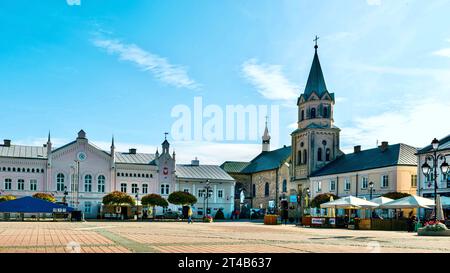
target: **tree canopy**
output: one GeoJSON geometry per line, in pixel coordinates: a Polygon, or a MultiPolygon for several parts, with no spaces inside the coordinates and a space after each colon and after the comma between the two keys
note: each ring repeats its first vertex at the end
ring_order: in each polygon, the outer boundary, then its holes
{"type": "Polygon", "coordinates": [[[35,193],[32,197],[44,200],[50,202],[54,203],[55,201],[56,203],[56,198],[52,195],[48,193],[35,193]]]}
{"type": "Polygon", "coordinates": [[[115,191],[108,194],[103,197],[103,204],[106,205],[123,205],[127,204],[129,205],[133,205],[135,204],[135,200],[129,195],[126,193],[118,191],[115,191]]]}
{"type": "Polygon", "coordinates": [[[16,197],[12,195],[4,195],[0,196],[0,202],[2,202],[14,200],[16,199],[16,197]]]}
{"type": "Polygon", "coordinates": [[[334,200],[338,199],[339,197],[333,194],[329,193],[323,193],[325,194],[320,194],[315,197],[311,202],[311,206],[314,207],[318,208],[322,204],[330,201],[330,199],[332,196],[334,200]]]}
{"type": "Polygon", "coordinates": [[[167,207],[169,205],[166,199],[157,194],[150,194],[143,196],[141,199],[142,205],[151,206],[167,207]]]}
{"type": "Polygon", "coordinates": [[[178,192],[174,192],[169,195],[168,200],[171,203],[177,205],[192,205],[196,203],[197,203],[197,198],[191,194],[187,192],[181,191],[176,191],[178,192]]]}
{"type": "Polygon", "coordinates": [[[385,194],[384,194],[381,196],[388,198],[396,200],[399,199],[410,196],[411,194],[399,192],[390,192],[385,194]]]}

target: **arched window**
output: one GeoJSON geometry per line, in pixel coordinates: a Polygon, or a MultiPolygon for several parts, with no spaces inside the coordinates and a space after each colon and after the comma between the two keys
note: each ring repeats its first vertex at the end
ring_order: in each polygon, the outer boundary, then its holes
{"type": "Polygon", "coordinates": [[[302,155],[301,150],[299,150],[297,156],[297,165],[300,165],[302,162],[302,155]]]}
{"type": "Polygon", "coordinates": [[[92,176],[88,174],[89,175],[85,175],[85,186],[84,188],[85,192],[92,192],[92,176]]]}
{"type": "Polygon", "coordinates": [[[57,175],[56,183],[57,185],[57,191],[64,191],[64,183],[65,178],[64,174],[60,173],[58,174],[57,175]]]}
{"type": "Polygon", "coordinates": [[[318,161],[322,161],[322,148],[318,148],[317,159],[318,161]]]}
{"type": "Polygon", "coordinates": [[[304,150],[303,153],[303,164],[307,164],[307,150],[304,150]]]}
{"type": "Polygon", "coordinates": [[[316,109],[315,108],[311,108],[311,117],[312,119],[316,118],[316,109]]]}
{"type": "Polygon", "coordinates": [[[331,153],[331,151],[328,147],[326,150],[326,161],[330,161],[331,153]]]}
{"type": "Polygon", "coordinates": [[[304,119],[305,114],[304,116],[305,113],[304,110],[301,110],[301,121],[305,120],[304,119]]]}
{"type": "Polygon", "coordinates": [[[282,192],[287,192],[287,181],[285,178],[282,183],[282,192]]]}
{"type": "Polygon", "coordinates": [[[252,184],[252,196],[255,197],[256,197],[256,185],[254,184],[252,184]]]}
{"type": "Polygon", "coordinates": [[[265,184],[265,197],[268,197],[269,195],[269,184],[267,181],[265,184]]]}
{"type": "Polygon", "coordinates": [[[103,193],[105,192],[105,180],[106,180],[104,175],[100,175],[98,178],[98,192],[103,193]]]}
{"type": "Polygon", "coordinates": [[[328,118],[328,107],[326,106],[324,106],[323,111],[323,116],[324,118],[328,118]]]}

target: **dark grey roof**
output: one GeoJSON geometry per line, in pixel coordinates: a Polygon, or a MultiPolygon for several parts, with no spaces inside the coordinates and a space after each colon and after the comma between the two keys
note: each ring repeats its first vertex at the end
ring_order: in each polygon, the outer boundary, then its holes
{"type": "Polygon", "coordinates": [[[42,159],[46,159],[47,157],[47,147],[39,146],[30,146],[18,145],[4,146],[0,145],[0,157],[4,157],[25,158],[42,159]]]}
{"type": "Polygon", "coordinates": [[[226,171],[228,173],[241,173],[250,163],[251,162],[247,162],[229,161],[225,161],[220,167],[226,171]]]}
{"type": "Polygon", "coordinates": [[[247,167],[242,170],[242,173],[253,173],[270,170],[277,169],[288,159],[291,154],[291,146],[287,147],[285,147],[275,150],[267,152],[263,152],[253,159],[247,167]]]}
{"type": "MultiPolygon", "coordinates": [[[[450,134],[445,137],[439,140],[440,143],[439,144],[438,150],[450,150],[450,134]]],[[[432,146],[431,144],[423,148],[418,151],[418,154],[422,154],[431,152],[432,150],[432,146]]]]}
{"type": "Polygon", "coordinates": [[[192,165],[176,164],[176,176],[181,179],[204,179],[228,181],[234,181],[234,179],[218,165],[192,165]]]}
{"type": "MultiPolygon", "coordinates": [[[[299,128],[295,130],[291,133],[291,135],[297,133],[304,131],[306,131],[308,129],[330,129],[330,127],[314,123],[310,123],[304,128],[299,128]]],[[[339,128],[333,125],[332,124],[331,129],[339,129],[339,128]]]]}
{"type": "Polygon", "coordinates": [[[155,165],[155,155],[153,154],[138,153],[134,154],[118,152],[117,153],[116,151],[115,156],[116,157],[115,162],[121,164],[146,164],[155,165]]]}
{"type": "Polygon", "coordinates": [[[379,148],[368,149],[357,153],[346,154],[339,157],[322,168],[310,175],[313,177],[358,171],[359,171],[399,165],[417,166],[417,157],[415,154],[417,149],[411,146],[404,144],[396,144],[387,146],[389,147],[384,151],[379,148]]]}

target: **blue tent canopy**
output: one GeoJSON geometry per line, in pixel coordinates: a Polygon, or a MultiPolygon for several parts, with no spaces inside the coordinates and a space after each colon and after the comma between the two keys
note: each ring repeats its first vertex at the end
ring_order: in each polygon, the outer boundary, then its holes
{"type": "Polygon", "coordinates": [[[53,203],[40,199],[28,196],[21,198],[17,199],[0,203],[0,213],[43,213],[64,212],[70,212],[74,210],[73,208],[53,203]]]}

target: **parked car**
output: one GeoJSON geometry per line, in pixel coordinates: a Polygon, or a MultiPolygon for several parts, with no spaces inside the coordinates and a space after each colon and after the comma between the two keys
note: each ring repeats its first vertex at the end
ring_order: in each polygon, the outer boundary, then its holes
{"type": "Polygon", "coordinates": [[[180,214],[177,212],[172,211],[169,211],[165,212],[165,213],[161,215],[157,215],[156,218],[157,219],[178,219],[180,218],[180,214]]]}
{"type": "Polygon", "coordinates": [[[263,219],[265,214],[265,209],[253,208],[251,210],[250,208],[251,218],[252,219],[263,219]]]}

